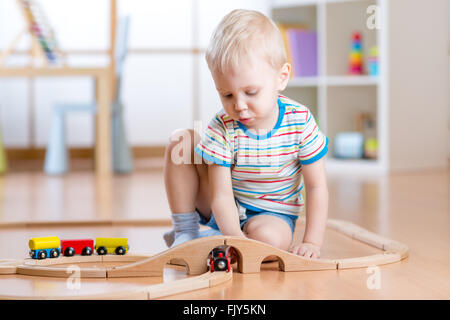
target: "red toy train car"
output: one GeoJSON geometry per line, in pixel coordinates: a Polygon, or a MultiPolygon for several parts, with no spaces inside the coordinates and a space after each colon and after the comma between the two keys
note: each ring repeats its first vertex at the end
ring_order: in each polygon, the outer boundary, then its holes
{"type": "Polygon", "coordinates": [[[61,240],[61,252],[62,252],[64,256],[72,256],[76,254],[85,255],[92,255],[94,251],[94,240],[90,239],[76,239],[72,240],[61,240]]]}

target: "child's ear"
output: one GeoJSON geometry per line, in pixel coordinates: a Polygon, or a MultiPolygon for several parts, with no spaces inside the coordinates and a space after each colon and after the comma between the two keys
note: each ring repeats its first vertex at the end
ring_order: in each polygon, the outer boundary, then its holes
{"type": "Polygon", "coordinates": [[[291,69],[291,65],[288,63],[286,63],[281,67],[279,75],[279,84],[278,89],[279,91],[283,91],[286,87],[288,83],[290,76],[291,69]]]}

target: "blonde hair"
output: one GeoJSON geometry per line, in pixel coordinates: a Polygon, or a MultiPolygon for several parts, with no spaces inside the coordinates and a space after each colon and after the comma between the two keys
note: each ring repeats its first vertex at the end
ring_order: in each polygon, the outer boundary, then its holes
{"type": "Polygon", "coordinates": [[[208,47],[206,53],[206,61],[211,72],[219,72],[223,73],[231,67],[237,67],[239,64],[239,59],[249,54],[252,48],[258,48],[262,51],[270,65],[276,69],[282,67],[287,60],[282,36],[280,31],[274,22],[263,14],[252,10],[236,9],[227,14],[221,21],[213,33],[208,47]]]}

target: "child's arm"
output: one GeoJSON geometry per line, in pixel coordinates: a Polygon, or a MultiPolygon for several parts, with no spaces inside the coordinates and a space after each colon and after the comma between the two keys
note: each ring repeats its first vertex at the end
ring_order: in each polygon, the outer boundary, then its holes
{"type": "Polygon", "coordinates": [[[218,226],[223,235],[236,236],[240,236],[245,237],[240,227],[238,211],[235,203],[231,180],[231,173],[230,168],[215,164],[210,164],[208,167],[208,171],[210,190],[211,208],[218,226]]]}
{"type": "Polygon", "coordinates": [[[299,254],[309,258],[320,258],[320,248],[322,245],[325,232],[328,212],[328,192],[325,167],[325,160],[323,158],[309,165],[303,165],[302,171],[306,189],[306,225],[303,243],[294,247],[291,251],[295,254],[299,254]]]}

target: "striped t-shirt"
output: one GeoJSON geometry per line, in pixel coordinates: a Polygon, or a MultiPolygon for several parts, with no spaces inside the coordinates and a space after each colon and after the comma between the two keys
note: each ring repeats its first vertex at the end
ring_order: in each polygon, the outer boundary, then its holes
{"type": "Polygon", "coordinates": [[[256,211],[269,211],[293,215],[298,215],[304,205],[301,193],[303,186],[301,177],[302,165],[311,164],[324,156],[327,152],[328,139],[319,129],[312,114],[308,108],[286,97],[279,95],[278,99],[279,115],[277,123],[271,131],[263,135],[256,135],[251,132],[241,123],[231,119],[222,108],[210,122],[195,150],[199,154],[206,160],[220,165],[230,167],[231,172],[233,192],[237,203],[243,207],[256,211]]]}

